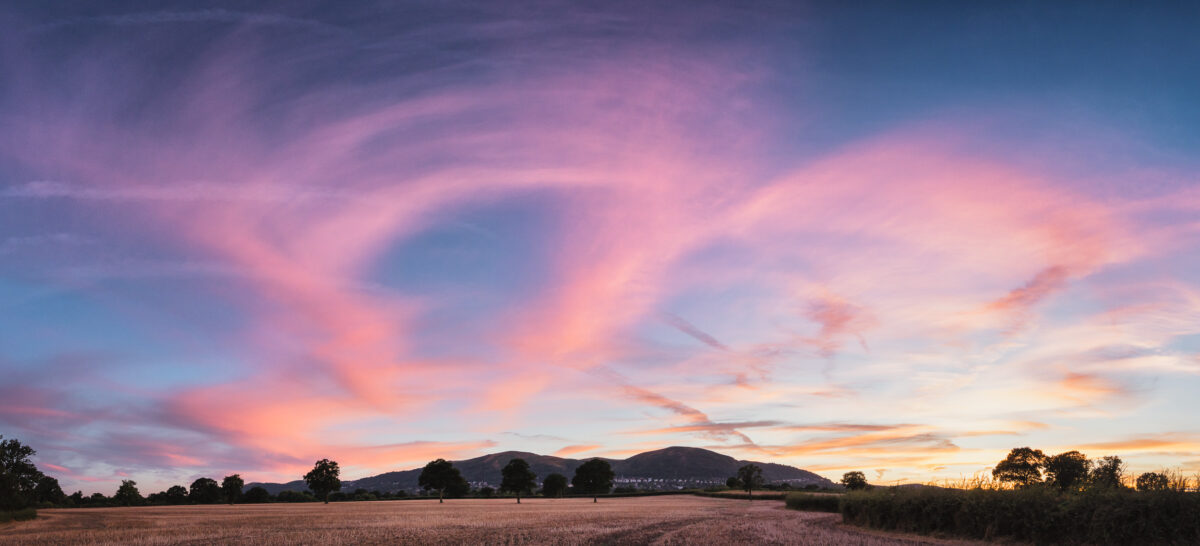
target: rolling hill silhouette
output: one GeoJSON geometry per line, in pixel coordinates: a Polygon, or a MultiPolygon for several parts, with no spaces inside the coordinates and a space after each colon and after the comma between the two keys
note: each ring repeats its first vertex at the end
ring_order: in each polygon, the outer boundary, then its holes
{"type": "MultiPolygon", "coordinates": [[[[723,484],[727,478],[735,475],[738,468],[746,464],[756,464],[762,468],[764,480],[768,483],[786,482],[796,486],[810,485],[827,486],[833,485],[830,480],[808,471],[787,465],[741,460],[705,449],[675,446],[643,453],[624,459],[605,459],[612,465],[618,485],[649,485],[662,488],[723,484]]],[[[523,458],[540,480],[552,473],[559,473],[570,479],[578,466],[590,459],[571,459],[518,451],[506,451],[465,460],[452,462],[467,481],[477,486],[485,483],[495,487],[501,481],[501,470],[512,458],[523,458]]],[[[391,492],[405,490],[411,493],[419,489],[417,482],[422,468],[389,472],[356,480],[343,480],[342,491],[352,491],[358,488],[391,492]]],[[[301,479],[286,483],[249,483],[246,487],[262,486],[273,495],[285,490],[303,491],[308,487],[301,479]]]]}

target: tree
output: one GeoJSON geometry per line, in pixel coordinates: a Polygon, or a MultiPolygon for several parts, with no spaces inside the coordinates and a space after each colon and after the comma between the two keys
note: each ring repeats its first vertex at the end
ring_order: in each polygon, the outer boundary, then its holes
{"type": "Polygon", "coordinates": [[[726,481],[726,486],[731,489],[741,489],[741,483],[737,477],[734,477],[729,477],[726,481]]]}
{"type": "Polygon", "coordinates": [[[993,477],[1004,483],[1012,484],[1018,487],[1024,487],[1041,482],[1041,469],[1045,464],[1047,458],[1041,450],[1035,450],[1028,447],[1013,448],[1006,458],[996,465],[992,472],[993,477]]]}
{"type": "Polygon", "coordinates": [[[564,475],[555,473],[547,475],[543,483],[543,495],[547,497],[552,497],[557,498],[563,496],[567,489],[568,485],[567,479],[564,475]]]}
{"type": "Polygon", "coordinates": [[[266,503],[270,501],[270,493],[264,488],[260,486],[255,486],[246,491],[244,498],[244,502],[249,503],[266,503]]]}
{"type": "Polygon", "coordinates": [[[1169,486],[1169,482],[1168,478],[1164,473],[1146,472],[1137,477],[1136,482],[1136,488],[1140,491],[1156,491],[1167,490],[1169,486]]]}
{"type": "Polygon", "coordinates": [[[468,496],[470,494],[471,490],[470,484],[460,475],[447,486],[445,490],[445,496],[448,498],[460,498],[468,496]]]}
{"type": "Polygon", "coordinates": [[[202,477],[197,479],[191,484],[188,499],[191,502],[197,504],[214,504],[220,502],[222,494],[221,489],[215,480],[206,477],[202,477]]]}
{"type": "Polygon", "coordinates": [[[318,499],[323,499],[327,505],[329,501],[329,494],[340,489],[341,485],[339,477],[340,473],[340,469],[337,462],[327,459],[323,459],[316,462],[313,469],[306,473],[303,478],[318,499]]]}
{"type": "Polygon", "coordinates": [[[143,499],[136,486],[136,482],[132,480],[123,480],[112,500],[120,505],[127,506],[133,506],[142,504],[143,499]]]}
{"type": "Polygon", "coordinates": [[[188,489],[180,485],[175,485],[168,488],[163,494],[163,500],[168,504],[176,505],[186,503],[188,499],[188,489]]]}
{"type": "Polygon", "coordinates": [[[486,485],[485,487],[480,488],[478,492],[478,496],[484,498],[491,498],[495,493],[495,489],[486,485]]]}
{"type": "Polygon", "coordinates": [[[221,487],[224,497],[228,504],[233,505],[237,499],[241,496],[241,491],[245,483],[238,473],[224,477],[221,487]]]}
{"type": "Polygon", "coordinates": [[[34,490],[34,496],[36,501],[40,503],[49,503],[57,505],[64,504],[67,498],[61,488],[57,479],[49,476],[43,476],[37,483],[34,490]]]}
{"type": "Polygon", "coordinates": [[[44,476],[29,459],[37,452],[30,447],[21,444],[19,440],[13,439],[5,440],[0,434],[0,510],[16,510],[26,507],[35,500],[35,490],[39,480],[44,476]]]}
{"type": "Polygon", "coordinates": [[[752,491],[763,484],[762,469],[756,465],[752,464],[748,464],[739,468],[737,474],[737,480],[741,483],[742,487],[747,493],[750,500],[752,500],[752,491]]]}
{"type": "Polygon", "coordinates": [[[1085,455],[1077,451],[1070,451],[1047,458],[1044,464],[1046,479],[1046,483],[1062,491],[1077,490],[1088,477],[1089,463],[1085,455]]]}
{"type": "Polygon", "coordinates": [[[502,481],[500,487],[500,492],[515,492],[517,499],[519,505],[522,492],[528,494],[536,485],[537,476],[530,468],[529,464],[525,460],[517,458],[511,460],[502,470],[502,481]]]}
{"type": "Polygon", "coordinates": [[[859,471],[851,471],[844,474],[841,480],[842,485],[848,490],[859,490],[866,489],[869,485],[863,472],[859,471]]]}
{"type": "Polygon", "coordinates": [[[598,502],[598,495],[608,493],[612,486],[615,475],[609,463],[601,459],[594,458],[584,463],[577,468],[571,482],[573,490],[586,494],[593,494],[594,502],[598,502]]]}
{"type": "Polygon", "coordinates": [[[1094,487],[1118,489],[1122,487],[1122,481],[1125,467],[1123,462],[1118,456],[1105,456],[1095,461],[1091,472],[1089,476],[1089,481],[1094,487]]]}
{"type": "Polygon", "coordinates": [[[469,486],[462,477],[460,471],[449,462],[440,458],[428,463],[423,469],[418,478],[418,485],[426,490],[437,490],[439,494],[439,503],[444,502],[445,493],[449,490],[454,497],[466,484],[469,491],[469,486]]]}

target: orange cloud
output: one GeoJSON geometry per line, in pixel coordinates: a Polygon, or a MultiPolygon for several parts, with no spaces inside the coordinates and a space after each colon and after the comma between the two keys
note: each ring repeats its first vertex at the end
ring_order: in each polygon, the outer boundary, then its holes
{"type": "Polygon", "coordinates": [[[576,454],[595,450],[604,447],[603,445],[595,444],[590,444],[586,445],[568,445],[554,452],[554,456],[566,458],[576,454]]]}

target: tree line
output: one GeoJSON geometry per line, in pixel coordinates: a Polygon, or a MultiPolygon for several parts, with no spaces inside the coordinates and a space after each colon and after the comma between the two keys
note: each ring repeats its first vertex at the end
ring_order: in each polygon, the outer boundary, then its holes
{"type": "MultiPolygon", "coordinates": [[[[209,477],[196,478],[190,486],[174,485],[163,491],[143,496],[135,480],[123,480],[111,497],[98,492],[86,497],[80,490],[70,495],[64,493],[57,479],[41,472],[30,459],[37,452],[14,438],[6,440],[0,435],[0,511],[10,512],[37,507],[117,506],[286,502],[302,502],[407,498],[409,494],[403,490],[396,492],[369,491],[360,488],[349,494],[341,492],[340,467],[336,461],[321,458],[303,478],[309,490],[301,492],[287,490],[273,496],[265,487],[256,486],[244,491],[245,483],[239,474],[226,475],[220,483],[209,477]]],[[[593,458],[579,466],[570,481],[563,474],[551,473],[542,480],[540,493],[547,497],[561,497],[569,494],[592,495],[595,503],[598,496],[611,492],[615,475],[607,461],[593,458]]],[[[469,484],[451,462],[438,458],[424,466],[418,479],[419,486],[428,494],[437,493],[440,503],[447,497],[464,497],[472,492],[469,484]]],[[[524,459],[514,458],[502,469],[499,493],[515,495],[517,503],[525,496],[534,494],[539,479],[524,459]]],[[[489,497],[497,493],[495,489],[485,487],[475,492],[478,496],[489,497]]]]}
{"type": "MultiPolygon", "coordinates": [[[[1013,448],[1008,455],[993,468],[992,476],[1002,483],[1015,488],[1046,487],[1063,492],[1077,492],[1090,489],[1128,489],[1124,462],[1117,456],[1106,456],[1090,460],[1082,452],[1072,450],[1048,457],[1042,450],[1025,447],[1013,448]]],[[[1140,491],[1150,491],[1186,488],[1186,484],[1178,481],[1174,484],[1166,472],[1145,472],[1133,479],[1133,485],[1140,491]]]]}
{"type": "MultiPolygon", "coordinates": [[[[1119,456],[1106,456],[1089,460],[1085,454],[1075,450],[1048,456],[1041,450],[1028,447],[1015,448],[991,470],[991,477],[1003,487],[1022,489],[1033,487],[1046,487],[1062,492],[1076,492],[1095,489],[1130,489],[1130,484],[1139,491],[1184,490],[1188,487],[1187,480],[1164,471],[1143,473],[1134,478],[1126,474],[1126,466],[1119,456]]],[[[859,490],[872,488],[860,470],[844,473],[840,483],[848,490],[859,490]]]]}

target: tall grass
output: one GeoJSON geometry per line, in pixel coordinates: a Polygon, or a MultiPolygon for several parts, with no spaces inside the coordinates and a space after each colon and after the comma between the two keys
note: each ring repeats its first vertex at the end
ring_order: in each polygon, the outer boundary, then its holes
{"type": "Polygon", "coordinates": [[[1135,544],[1200,544],[1200,495],[1178,491],[1141,492],[1126,490],[1104,490],[1065,494],[1046,488],[1036,487],[1019,490],[966,490],[931,488],[890,488],[848,493],[841,498],[840,509],[845,523],[880,529],[927,534],[939,534],[978,539],[1001,538],[1042,543],[1135,544]]]}

